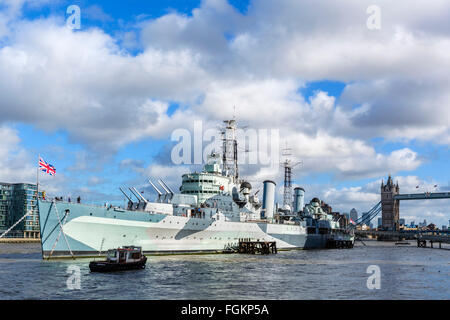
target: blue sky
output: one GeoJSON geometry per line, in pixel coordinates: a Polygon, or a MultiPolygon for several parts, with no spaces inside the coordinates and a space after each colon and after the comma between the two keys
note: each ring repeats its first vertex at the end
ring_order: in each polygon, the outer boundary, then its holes
{"type": "MultiPolygon", "coordinates": [[[[238,119],[253,128],[279,128],[282,141],[293,147],[294,158],[304,162],[295,172],[295,184],[305,187],[308,197],[319,196],[338,210],[348,212],[353,206],[360,212],[371,208],[377,201],[379,182],[390,173],[400,181],[401,191],[428,190],[437,184],[437,190],[449,190],[450,174],[448,167],[450,139],[448,104],[449,80],[445,71],[449,59],[441,55],[449,38],[442,7],[446,2],[437,1],[428,9],[442,25],[428,23],[427,15],[416,11],[417,20],[396,14],[409,7],[406,0],[392,5],[385,1],[378,1],[384,13],[383,27],[378,31],[367,30],[365,23],[367,2],[354,5],[346,3],[338,10],[325,2],[208,0],[199,1],[58,1],[34,0],[3,3],[0,7],[0,101],[0,127],[5,138],[0,144],[0,154],[8,170],[0,171],[0,181],[33,180],[38,153],[57,168],[57,179],[42,176],[42,182],[54,196],[80,194],[92,202],[123,201],[117,187],[135,185],[150,192],[146,180],[152,175],[165,177],[174,190],[178,190],[179,174],[190,167],[176,167],[170,162],[171,134],[177,128],[191,129],[195,119],[215,128],[222,119],[233,116],[235,106],[238,119]],[[81,30],[68,30],[65,24],[67,7],[74,4],[81,8],[81,30]]],[[[404,217],[418,221],[426,218],[440,224],[448,223],[448,200],[438,202],[406,205],[404,217]]],[[[253,166],[247,173],[252,182],[269,178],[281,181],[281,173],[274,177],[253,166]]]]}

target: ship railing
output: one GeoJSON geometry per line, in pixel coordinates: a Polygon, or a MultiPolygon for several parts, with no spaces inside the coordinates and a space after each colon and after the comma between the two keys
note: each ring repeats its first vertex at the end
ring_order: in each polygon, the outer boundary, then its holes
{"type": "Polygon", "coordinates": [[[115,206],[111,204],[105,205],[106,204],[101,205],[93,203],[89,203],[85,202],[81,203],[82,202],[75,202],[63,200],[56,200],[56,198],[47,198],[46,200],[42,200],[40,201],[51,202],[55,201],[56,204],[75,204],[79,205],[90,206],[99,208],[103,208],[112,209],[116,208],[120,209],[125,210],[125,209],[119,206],[115,206]]]}

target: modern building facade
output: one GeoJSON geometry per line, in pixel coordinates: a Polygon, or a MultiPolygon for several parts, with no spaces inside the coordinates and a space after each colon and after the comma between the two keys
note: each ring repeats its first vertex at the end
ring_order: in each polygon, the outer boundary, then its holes
{"type": "MultiPolygon", "coordinates": [[[[0,231],[6,230],[12,226],[28,212],[31,213],[15,227],[14,226],[13,233],[18,233],[27,238],[39,238],[39,222],[37,202],[37,187],[35,184],[19,183],[8,183],[0,182],[0,231]]],[[[42,192],[40,192],[40,196],[42,197],[42,192]]]]}

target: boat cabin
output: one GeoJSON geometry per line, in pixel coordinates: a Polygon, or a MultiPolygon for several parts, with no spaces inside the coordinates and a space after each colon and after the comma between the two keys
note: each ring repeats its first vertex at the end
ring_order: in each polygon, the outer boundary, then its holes
{"type": "Polygon", "coordinates": [[[123,247],[115,249],[108,250],[107,255],[107,261],[111,263],[128,263],[137,262],[141,260],[143,255],[142,254],[142,249],[141,247],[131,246],[123,246],[123,247]]]}

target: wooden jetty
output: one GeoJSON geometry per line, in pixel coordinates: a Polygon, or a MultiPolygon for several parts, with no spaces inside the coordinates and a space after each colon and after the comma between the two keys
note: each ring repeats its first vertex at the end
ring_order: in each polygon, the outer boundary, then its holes
{"type": "Polygon", "coordinates": [[[349,240],[342,240],[328,239],[326,243],[326,248],[340,249],[343,248],[353,248],[354,244],[354,242],[349,240]]]}
{"type": "Polygon", "coordinates": [[[449,244],[450,244],[450,234],[447,232],[434,231],[430,231],[428,232],[424,232],[419,234],[417,238],[417,246],[419,247],[426,248],[427,246],[427,240],[430,244],[430,247],[433,248],[433,243],[438,243],[440,249],[441,247],[442,249],[442,243],[449,244]]]}
{"type": "Polygon", "coordinates": [[[239,239],[239,244],[238,253],[255,254],[275,254],[277,253],[276,242],[274,241],[271,242],[267,241],[253,241],[250,239],[239,239]]]}

